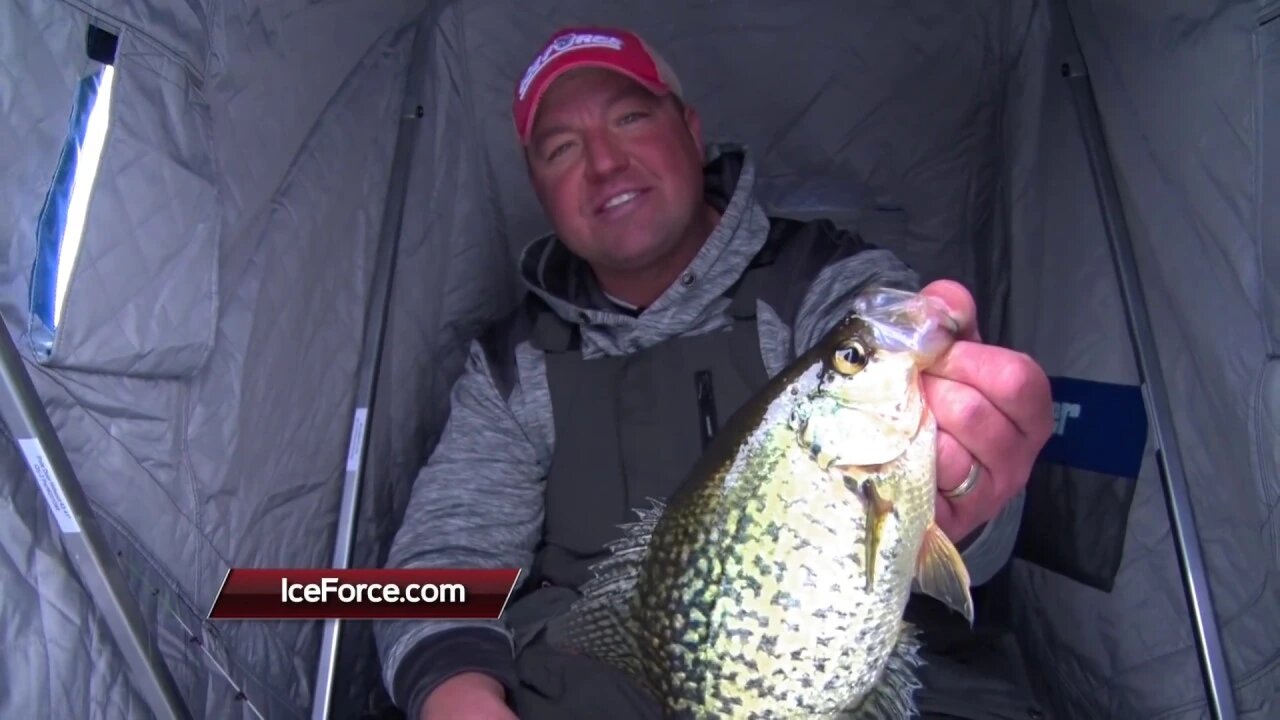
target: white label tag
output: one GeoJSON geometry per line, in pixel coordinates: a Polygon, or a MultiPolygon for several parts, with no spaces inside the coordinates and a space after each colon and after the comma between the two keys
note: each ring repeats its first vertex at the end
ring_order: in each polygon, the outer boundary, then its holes
{"type": "Polygon", "coordinates": [[[618,38],[609,35],[568,33],[557,38],[530,64],[522,78],[518,91],[520,100],[523,100],[532,82],[545,66],[559,55],[576,50],[595,47],[605,47],[615,50],[622,50],[622,41],[618,38]]]}
{"type": "Polygon", "coordinates": [[[367,408],[356,408],[354,416],[347,457],[346,472],[355,472],[359,467],[362,453],[360,445],[367,417],[367,408]]]}
{"type": "Polygon", "coordinates": [[[20,447],[50,509],[62,532],[66,534],[79,534],[81,529],[71,512],[68,503],[59,486],[54,482],[49,462],[38,442],[34,438],[19,439],[20,447]]]}

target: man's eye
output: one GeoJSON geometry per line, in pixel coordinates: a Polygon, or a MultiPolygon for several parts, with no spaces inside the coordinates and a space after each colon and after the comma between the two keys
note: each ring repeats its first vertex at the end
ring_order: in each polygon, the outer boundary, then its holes
{"type": "Polygon", "coordinates": [[[647,114],[640,111],[625,113],[620,119],[620,124],[629,124],[645,117],[647,114]]]}
{"type": "Polygon", "coordinates": [[[547,160],[553,160],[568,150],[571,145],[569,142],[564,142],[554,147],[547,155],[547,160]]]}

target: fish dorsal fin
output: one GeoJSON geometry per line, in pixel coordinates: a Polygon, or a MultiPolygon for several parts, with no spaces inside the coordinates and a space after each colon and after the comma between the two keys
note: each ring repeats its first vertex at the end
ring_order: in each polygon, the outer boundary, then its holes
{"type": "Polygon", "coordinates": [[[608,544],[610,554],[591,567],[593,577],[582,585],[580,590],[582,597],[574,603],[568,612],[550,621],[546,629],[547,640],[555,646],[592,657],[624,672],[642,687],[653,691],[645,672],[636,640],[631,612],[632,600],[651,537],[666,507],[660,499],[648,498],[651,508],[634,510],[639,520],[621,525],[622,537],[608,544]]]}

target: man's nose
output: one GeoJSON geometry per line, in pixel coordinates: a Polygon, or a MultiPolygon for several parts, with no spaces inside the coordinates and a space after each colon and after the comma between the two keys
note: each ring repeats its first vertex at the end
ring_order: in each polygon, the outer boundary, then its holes
{"type": "Polygon", "coordinates": [[[585,142],[586,157],[588,170],[594,178],[606,178],[624,169],[629,161],[627,155],[617,140],[606,133],[591,135],[585,142]]]}

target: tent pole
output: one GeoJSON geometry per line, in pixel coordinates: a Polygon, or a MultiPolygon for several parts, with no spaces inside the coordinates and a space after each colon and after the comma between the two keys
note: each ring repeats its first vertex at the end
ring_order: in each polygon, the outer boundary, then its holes
{"type": "Polygon", "coordinates": [[[1149,415],[1152,419],[1158,465],[1198,651],[1208,705],[1215,720],[1235,720],[1237,715],[1228,665],[1224,654],[1185,473],[1163,374],[1131,238],[1123,213],[1123,208],[1094,93],[1067,1],[1058,0],[1057,20],[1064,24],[1073,45],[1061,67],[1062,76],[1067,78],[1087,152],[1126,315],[1126,319],[1149,415]]]}
{"type": "MultiPolygon", "coordinates": [[[[366,312],[354,412],[346,458],[346,469],[331,564],[332,569],[347,569],[350,565],[359,503],[364,477],[364,459],[369,440],[371,415],[382,354],[396,258],[415,140],[425,110],[418,102],[426,66],[422,37],[427,36],[420,19],[414,33],[389,181],[378,242],[368,308],[366,312]]],[[[324,622],[314,689],[311,716],[313,720],[327,720],[332,710],[332,694],[341,628],[341,620],[331,619],[324,622]]]]}
{"type": "Polygon", "coordinates": [[[148,633],[141,609],[132,596],[123,575],[99,527],[88,500],[8,330],[0,333],[0,376],[5,392],[0,395],[0,418],[13,434],[60,530],[65,550],[124,657],[139,691],[157,718],[188,719],[191,715],[163,658],[148,633]]]}

